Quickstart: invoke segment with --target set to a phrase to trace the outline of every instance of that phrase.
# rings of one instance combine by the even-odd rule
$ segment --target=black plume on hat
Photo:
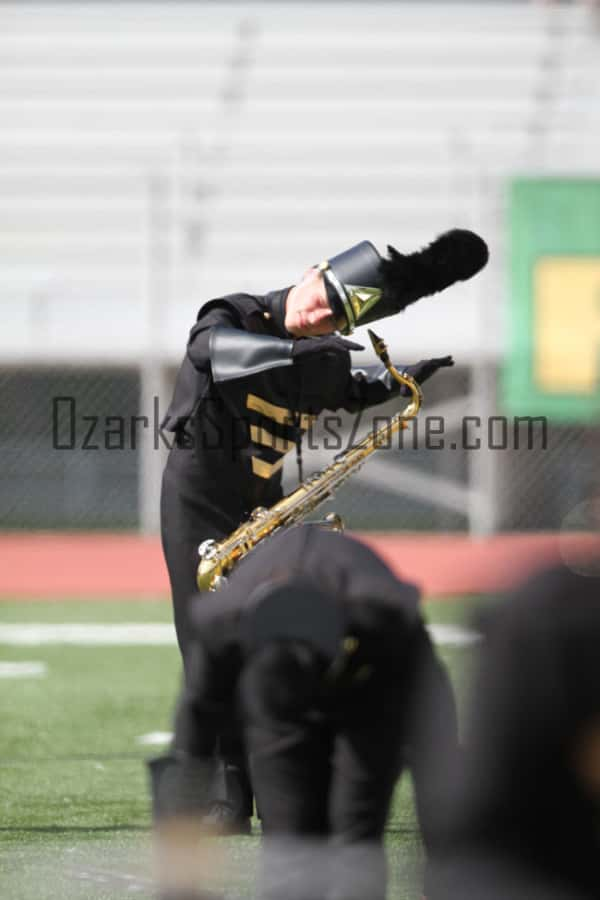
[[[397,313],[419,298],[431,295],[443,290],[458,281],[468,280],[485,266],[489,256],[487,244],[473,231],[454,229],[443,234],[422,250],[408,255],[402,254],[392,246],[388,245],[389,258],[381,260],[382,278],[382,295],[381,302],[391,304]]]
[[[370,242],[364,241],[320,264],[319,268],[325,280],[329,300],[336,318],[337,327],[344,333],[351,333],[355,327],[398,313],[420,298],[442,291],[456,282],[469,279],[486,265],[489,255],[487,245],[481,237],[469,230],[453,229],[441,235],[423,250],[409,254],[402,254],[392,246],[388,246],[389,258],[382,258]]]

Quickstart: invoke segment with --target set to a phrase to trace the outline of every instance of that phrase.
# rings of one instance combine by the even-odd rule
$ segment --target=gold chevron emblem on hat
[[[352,309],[355,323],[359,323],[361,318],[375,306],[381,300],[382,292],[380,289],[367,286],[344,284]]]

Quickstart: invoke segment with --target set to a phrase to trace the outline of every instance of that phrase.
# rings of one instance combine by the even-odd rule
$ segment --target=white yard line
[[[20,678],[43,677],[47,676],[47,667],[44,662],[32,661],[0,661],[0,679],[16,679]]]
[[[164,745],[170,743],[173,736],[172,732],[157,731],[142,735],[141,735],[136,738],[136,743],[145,746]]]
[[[147,891],[155,887],[153,881],[149,878],[134,874],[112,870],[108,870],[97,867],[87,867],[84,869],[67,869],[67,874],[76,879],[86,882],[90,882],[95,884],[112,885],[120,885],[121,889],[132,895],[138,892]]]
[[[108,624],[0,624],[0,644],[19,646],[36,646],[57,644],[83,646],[150,646],[175,645],[175,633],[172,625],[153,623],[144,624],[136,623]]]
[[[58,644],[80,646],[175,646],[175,633],[172,624],[147,623],[95,624],[31,624],[0,624],[0,644],[16,646],[36,646]],[[482,638],[479,633],[469,628],[448,624],[435,624],[427,627],[435,645],[452,647],[467,647],[476,643]]]
[[[429,633],[434,643],[439,646],[452,647],[467,647],[479,643],[483,636],[478,632],[470,628],[449,624],[433,624],[428,626]]]

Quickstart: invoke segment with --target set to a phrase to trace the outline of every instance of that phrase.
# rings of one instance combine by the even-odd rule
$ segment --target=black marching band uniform
[[[174,433],[175,441],[164,472],[161,499],[161,536],[172,589],[176,633],[186,669],[191,632],[189,620],[190,599],[195,591],[199,544],[206,539],[222,539],[246,519],[255,506],[270,506],[282,497],[282,468],[285,454],[301,444],[302,434],[324,409],[356,411],[385,401],[401,389],[381,365],[353,372],[349,350],[357,347],[336,335],[293,339],[284,326],[288,288],[263,295],[234,294],[205,303],[191,332],[163,429]],[[423,251],[405,256],[389,247],[390,259],[383,259],[367,240],[320,265],[338,330],[347,335],[354,327],[400,311],[423,295],[430,294],[475,274],[487,261],[487,245],[473,232],[454,230],[443,235]],[[224,734],[219,739],[218,754],[224,762],[214,795],[237,828],[245,829],[252,811],[252,796],[241,752]],[[407,369],[420,383],[452,359],[428,360]]]
[[[426,847],[434,847],[441,786],[455,758],[457,746],[456,712],[448,677],[436,657],[421,615],[418,588],[397,578],[372,550],[355,540],[317,525],[302,525],[279,533],[240,563],[220,592],[200,595],[189,607],[192,632],[187,678],[176,718],[176,750],[151,762],[156,822],[201,816],[209,798],[210,766],[215,737],[234,722],[244,738],[265,837],[264,897],[274,900],[285,894],[291,900],[316,900],[325,896],[332,882],[335,897],[384,900],[386,877],[382,839],[393,791],[403,765],[408,762],[414,777],[417,808]],[[183,894],[165,892],[164,897],[204,898],[200,886],[189,885]],[[305,846],[296,842],[301,838],[322,842],[320,852]]]
[[[453,789],[454,797],[429,879],[430,900],[591,900],[600,895],[600,555],[585,562],[579,558],[575,571],[564,565],[539,572],[486,612],[481,623],[486,644],[474,677],[467,722],[464,756]]]

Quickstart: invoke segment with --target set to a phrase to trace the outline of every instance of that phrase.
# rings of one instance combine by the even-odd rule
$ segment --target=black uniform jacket
[[[583,762],[586,737],[598,733],[600,720],[600,579],[591,566],[581,575],[565,566],[541,571],[486,613],[483,623],[487,647],[478,664],[468,717],[468,736],[462,777],[458,782],[450,824],[446,865],[440,867],[438,885],[432,896],[441,900],[514,898],[600,897],[600,793],[592,788],[591,765]],[[590,782],[582,776],[587,770]]]
[[[282,496],[281,480],[284,457],[322,411],[342,408],[352,411],[386,400],[392,395],[383,377],[367,377],[365,371],[351,371],[350,355],[346,350],[332,351],[298,362],[218,383],[212,379],[209,344],[211,330],[218,326],[291,340],[292,336],[284,328],[286,289],[263,295],[234,294],[208,302],[201,309],[190,335],[186,354],[177,377],[173,398],[160,427],[177,435],[176,445],[170,455],[168,466],[171,476],[188,484],[187,499],[193,500],[196,512],[219,531],[226,533],[242,521],[256,505],[270,506]]]
[[[441,741],[453,747],[456,742],[456,715],[451,689],[444,669],[437,661],[419,609],[419,591],[414,585],[399,580],[369,547],[349,537],[314,525],[303,525],[281,532],[269,539],[237,566],[226,587],[217,592],[197,595],[190,614],[196,643],[185,699],[181,705],[177,725],[177,745],[194,756],[209,756],[220,728],[235,719],[238,681],[248,655],[244,640],[244,617],[252,614],[252,591],[266,582],[312,576],[321,590],[334,596],[343,608],[347,634],[359,642],[328,696],[331,715],[343,718],[360,707],[361,686],[371,689],[376,682],[383,691],[396,690],[398,698],[398,720],[407,722],[408,742],[420,743],[419,762],[425,767],[428,750],[441,751]],[[416,716],[418,706],[423,714],[428,703],[435,705],[435,716]]]

